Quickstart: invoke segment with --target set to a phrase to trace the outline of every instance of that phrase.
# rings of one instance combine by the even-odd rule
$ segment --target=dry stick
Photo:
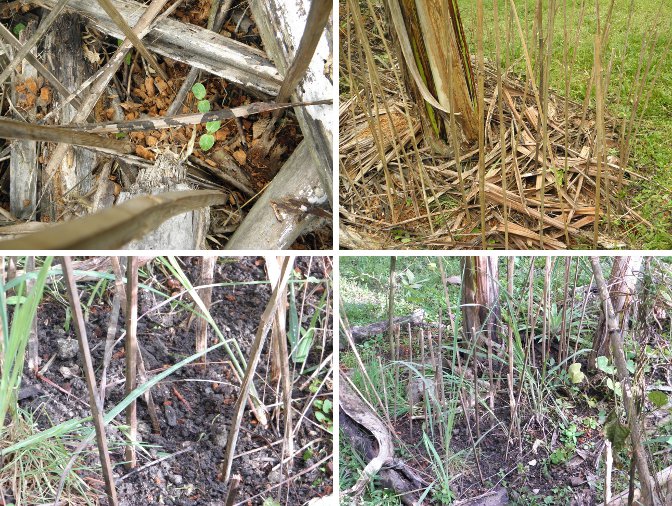
[[[134,153],[135,149],[131,141],[111,139],[94,134],[73,129],[53,126],[41,126],[4,118],[0,118],[0,138],[53,142],[98,148],[114,153],[118,153],[127,154]]]
[[[486,248],[486,214],[485,191],[485,82],[484,50],[483,47],[483,19],[484,13],[483,0],[477,0],[477,49],[478,71],[477,96],[478,112],[478,149],[479,153],[478,168],[479,190],[480,221],[481,231],[481,244],[482,248]]]
[[[599,257],[593,256],[591,260],[594,277],[599,290],[611,343],[611,347],[616,367],[623,390],[623,400],[626,410],[631,442],[633,446],[633,455],[639,475],[642,494],[642,503],[657,506],[662,504],[652,488],[652,477],[648,465],[645,450],[642,443],[642,430],[637,419],[630,376],[627,367],[623,346],[623,339],[610,297],[607,285],[603,275]]]
[[[513,325],[516,323],[512,314],[511,323],[508,328],[508,383],[509,391],[510,413],[511,421],[516,423],[516,432],[519,444],[519,454],[522,454],[522,435],[520,429],[519,419],[516,418],[516,401],[514,393],[514,354],[513,331]],[[514,283],[514,270],[515,268],[514,257],[509,256],[507,260],[507,289],[510,300],[513,300]],[[508,443],[507,445],[507,453],[508,451]],[[512,439],[509,436],[509,441]],[[509,434],[511,429],[510,427]]]
[[[421,368],[422,390],[422,405],[424,421],[425,426],[427,426],[428,419],[427,412],[427,394],[425,378],[426,367],[425,366],[426,362],[425,351],[425,340],[424,329],[420,328],[419,330],[420,336],[421,362]]]
[[[602,75],[601,62],[602,56],[601,39],[599,35],[599,13],[598,15],[598,29],[595,36],[594,63],[595,68],[594,72],[596,76],[596,119],[597,133],[596,146],[597,168],[595,196],[595,217],[593,229],[593,248],[598,249],[598,239],[600,219],[601,193],[601,181],[603,166],[603,153],[605,136],[604,133],[604,97],[602,87]]]
[[[121,306],[121,297],[118,291],[115,291],[113,298],[111,310],[109,314],[108,329],[105,344],[104,356],[100,384],[100,398],[101,406],[104,406],[105,396],[106,396],[107,374],[107,370],[111,361],[112,357],[115,339],[114,340],[118,327],[118,322]]]
[[[408,395],[409,409],[409,432],[412,438],[413,432],[413,403],[412,396]],[[408,335],[409,343],[409,363],[413,363],[413,346],[412,331],[410,323],[407,326]],[[412,380],[411,372],[409,372],[409,385]]]
[[[274,320],[273,316],[278,309],[281,294],[286,287],[291,270],[290,266],[293,262],[293,257],[287,256],[284,260],[279,280],[273,292],[264,312],[251,349],[246,372],[241,385],[241,390],[234,409],[234,415],[229,433],[224,461],[222,465],[222,477],[225,482],[229,481],[232,464],[245,405],[248,399],[253,379],[267,334]]]
[[[233,506],[235,502],[236,498],[242,479],[241,475],[234,474],[231,478],[224,503],[225,503],[225,506]]]
[[[125,343],[126,373],[125,392],[127,396],[137,387],[137,357],[138,353],[137,332],[138,275],[138,266],[137,257],[129,256],[127,260],[126,278],[127,276],[126,291],[126,334]],[[126,468],[131,469],[137,466],[135,447],[137,436],[137,403],[135,399],[126,407],[126,422],[129,426],[129,436],[130,444],[125,448]]]
[[[200,284],[205,287],[200,290],[200,296],[203,303],[209,312],[212,302],[212,294],[213,288],[212,286],[217,256],[211,255],[204,255],[200,260]],[[195,340],[195,344],[196,352],[202,352],[207,349],[208,324],[205,319],[199,318],[196,323]],[[204,354],[201,361],[204,366],[207,362],[207,356]]]
[[[83,99],[82,104],[76,115],[72,118],[71,123],[85,122],[107,85],[122,62],[127,51],[131,49],[132,45],[127,38],[119,47],[106,67],[106,70],[92,86],[90,93]],[[139,35],[150,26],[152,21],[159,13],[168,0],[153,0],[135,25],[134,30]],[[67,151],[67,145],[59,144],[54,150],[49,161],[43,170],[47,177],[43,195],[46,194],[47,187],[51,182]]]
[[[277,102],[284,102],[288,100],[294,91],[299,82],[305,74],[312,60],[319,41],[326,25],[329,19],[332,7],[332,2],[326,1],[313,1],[309,10],[304,31],[297,51],[291,65],[287,71],[285,77],[275,100]],[[276,121],[280,112],[275,112],[273,120]]]
[[[102,408],[99,403],[96,388],[95,375],[87,338],[85,324],[70,257],[62,257],[61,261],[64,279],[68,293],[74,323],[89,393],[89,399],[96,435],[97,443],[108,500],[112,506],[116,506],[118,502],[112,474],[112,466],[107,446]]]
[[[281,463],[285,461],[284,456],[288,454],[287,467],[292,469],[294,454],[294,445],[292,411],[292,378],[289,366],[289,355],[287,346],[286,323],[286,313],[282,311],[275,311],[272,338],[277,349],[280,372],[280,377],[283,394],[284,418],[285,422]],[[281,257],[266,256],[265,259],[272,290],[278,285],[281,275],[282,261]],[[284,305],[287,301],[287,289],[280,291],[279,297]]]
[[[27,366],[30,371],[36,373],[39,365],[39,357],[38,348],[39,346],[37,330],[37,318],[34,317],[29,331],[28,348],[28,355]],[[29,255],[26,260],[26,271],[27,273],[35,271],[35,257]],[[35,278],[29,278],[26,283],[26,289],[27,293],[32,292],[32,289],[35,282]]]
[[[41,23],[34,34],[17,52],[14,58],[9,62],[0,75],[0,86],[5,82],[14,68],[23,61],[31,50],[36,46],[40,38],[47,32],[50,27],[56,20],[65,6],[68,0],[59,0],[46,18]]]
[[[170,79],[159,65],[154,56],[151,54],[135,32],[130,27],[114,5],[111,0],[97,0],[99,4],[112,20],[121,30],[127,38],[132,44],[166,82]]]
[[[171,217],[201,208],[216,205],[224,205],[228,200],[227,194],[218,191],[202,190],[169,192],[153,196],[140,196],[124,203],[81,218],[51,226],[37,232],[24,235],[16,239],[0,241],[0,248],[16,250],[37,249],[73,250],[90,249],[118,249],[143,236]]]
[[[562,311],[560,338],[560,344],[556,363],[560,364],[568,354],[569,344],[568,345],[569,337],[567,330],[567,309],[570,308],[570,318],[573,307],[568,301],[569,280],[572,258],[568,256],[565,260],[564,286],[563,301],[565,301]]]
[[[66,96],[70,94],[69,90],[62,84],[50,70],[46,67],[29,51],[25,56],[28,61],[61,95]],[[8,44],[18,51],[22,48],[22,44],[15,38],[11,31],[4,26],[4,24],[0,23],[0,38],[4,39]],[[79,99],[73,99],[74,104],[78,109],[81,105]]]
[[[502,188],[505,196],[508,189],[507,174],[507,168],[505,167],[506,155],[506,144],[504,124],[503,101],[501,55],[498,4],[500,0],[493,0],[493,20],[496,32],[495,37],[496,54],[497,82],[498,107],[501,153]],[[507,251],[509,248],[509,227],[508,206],[506,196],[503,203],[504,232],[504,246]]]

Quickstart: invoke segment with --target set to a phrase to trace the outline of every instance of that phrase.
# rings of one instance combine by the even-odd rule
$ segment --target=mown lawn
[[[653,228],[645,226],[627,232],[631,245],[645,249],[672,249],[672,57],[668,56],[666,62],[659,62],[666,48],[672,41],[672,2],[656,0],[635,0],[629,33],[628,24],[630,0],[616,0],[611,21],[609,44],[605,50],[606,64],[613,54],[613,65],[607,99],[607,110],[610,115],[618,117],[629,116],[631,108],[629,98],[640,64],[640,50],[643,40],[658,28],[658,37],[655,48],[657,64],[651,72],[652,77],[660,68],[660,74],[654,84],[649,81],[646,89],[651,91],[629,165],[646,179],[628,188],[625,197],[636,211],[653,224]],[[566,25],[569,41],[577,41],[575,63],[571,70],[570,98],[583,102],[593,65],[594,57],[593,49],[597,23],[594,0],[556,0],[557,12],[554,27],[553,55],[550,73],[550,87],[565,95],[564,36]],[[523,28],[527,33],[528,48],[533,52],[538,44],[536,36],[533,32],[535,11],[538,0],[514,0]],[[476,2],[472,0],[458,0],[468,40],[472,50],[476,50]],[[495,60],[495,31],[492,1],[485,0],[485,56]],[[522,76],[526,74],[521,44],[514,23],[509,51],[513,72]],[[500,26],[499,32],[503,46],[506,37],[505,6],[509,6],[509,0],[499,0]],[[600,14],[604,24],[611,0],[599,0]],[[584,18],[578,40],[577,29],[583,3],[585,5]],[[544,28],[547,22],[549,0],[544,0]]]

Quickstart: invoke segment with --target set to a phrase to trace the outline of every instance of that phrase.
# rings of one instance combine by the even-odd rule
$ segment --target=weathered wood
[[[382,487],[391,489],[398,493],[403,504],[409,506],[414,506],[418,504],[421,491],[426,487],[421,478],[408,466],[402,461],[394,458],[394,447],[391,434],[387,427],[377,415],[359,396],[350,386],[348,381],[344,375],[340,373],[339,413],[340,429],[355,451],[363,457],[367,464],[356,484],[341,494],[355,500],[374,476],[379,476]]]
[[[293,61],[303,35],[310,4],[310,0],[250,0],[249,4],[263,41],[265,50],[275,63],[282,74],[286,75]],[[333,106],[321,106],[306,110],[302,108],[295,109],[296,116],[305,139],[315,160],[324,189],[331,203],[332,195],[332,175],[333,171],[332,158],[333,129],[332,124]],[[324,98],[325,91],[334,89],[331,69],[333,32],[331,24],[328,23],[304,78],[294,95],[300,101],[308,101]]]
[[[389,319],[369,324],[351,327],[350,331],[355,342],[356,343],[360,343],[370,337],[385,334],[389,329]],[[425,312],[421,309],[417,309],[410,315],[393,318],[393,325],[401,325],[410,324],[414,326],[422,324],[424,320]]]
[[[275,67],[266,57],[263,52],[200,27],[168,18],[153,28],[145,39],[147,47],[156,53],[201,69],[224,78],[245,88],[261,98],[275,96],[279,90],[282,80]],[[100,7],[96,3],[89,0],[70,0],[67,7],[91,19],[95,27],[108,34],[118,37],[123,37],[121,31]],[[141,3],[125,0],[114,0],[114,5],[130,26],[134,26],[146,9]],[[50,8],[56,4],[56,0],[38,0],[40,5]]]
[[[657,473],[656,479],[660,486],[664,495],[665,504],[672,504],[672,465]],[[628,506],[628,498],[629,492],[627,489],[610,500],[607,506]],[[633,497],[633,504],[636,504],[641,498],[641,492],[639,488],[636,488]],[[600,506],[606,506],[603,502]],[[654,483],[650,484],[653,488]]]
[[[19,140],[13,144],[10,160],[10,212],[19,219],[29,219],[35,210],[36,200],[38,167],[37,142],[29,140]],[[11,93],[13,103],[20,111],[26,121],[32,122],[36,121],[37,105],[37,99],[36,95],[37,87],[37,70],[27,61],[23,61],[20,73],[15,74]],[[22,44],[34,33],[37,25],[37,19],[31,19],[19,36],[19,40]],[[32,92],[27,85],[31,82],[35,84],[35,88]],[[24,83],[24,90],[20,93],[17,85]],[[34,55],[36,50],[28,54]]]
[[[308,201],[326,201],[326,195],[321,184],[319,175],[310,152],[310,147],[304,140],[296,149],[250,211],[224,248],[234,250],[277,250],[288,249],[301,234],[320,225],[325,220],[315,214],[301,213],[276,213],[271,204],[290,197]]]
[[[83,27],[82,18],[76,14],[64,13],[57,20],[47,35],[45,42],[45,50],[51,70],[63,85],[69,89],[76,89],[93,71],[82,56],[82,39]],[[93,183],[92,172],[97,162],[97,154],[92,151],[70,146],[61,161],[57,177],[59,184],[44,185],[51,197],[43,199],[44,206],[49,210],[48,215],[52,222],[62,217],[64,213],[73,211],[74,207],[67,204],[62,197],[67,194],[69,199],[76,201],[80,195],[86,195],[91,190]],[[59,112],[58,124],[67,124],[77,115],[77,109],[70,104]]]
[[[142,237],[129,243],[126,248],[130,250],[194,250],[205,249],[205,237],[209,223],[209,210],[205,208],[191,210],[172,217],[154,228]],[[133,199],[143,195],[154,195],[159,196],[166,193],[180,191],[188,191],[192,189],[184,182],[186,177],[186,168],[178,156],[168,150],[157,157],[154,167],[142,170],[136,181],[129,190],[121,193],[118,199],[119,204]]]

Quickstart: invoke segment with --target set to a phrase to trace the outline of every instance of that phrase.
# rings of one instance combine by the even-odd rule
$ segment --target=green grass
[[[661,66],[662,70],[643,115],[643,121],[635,142],[629,166],[648,179],[629,187],[624,196],[638,213],[653,224],[653,228],[643,225],[627,232],[630,245],[645,249],[668,249],[672,247],[672,125],[672,64],[668,61]],[[672,36],[672,3],[658,0],[636,0],[629,35],[627,29],[630,0],[616,0],[611,23],[609,46],[605,48],[606,64],[613,50],[614,64],[607,99],[607,113],[619,118],[629,114],[631,105],[628,101],[640,61],[640,49],[643,38],[654,30],[656,24],[660,23],[656,52],[660,57]],[[576,61],[573,67],[569,98],[581,102],[585,99],[586,87],[593,65],[593,48],[596,29],[595,1],[587,0],[583,24],[576,48]],[[564,96],[565,85],[564,54],[564,0],[557,0],[558,8],[555,23],[552,61],[550,71],[550,87]],[[534,17],[537,0],[514,0],[523,28],[527,33],[528,48],[532,54],[538,44],[533,33]],[[475,53],[476,2],[459,0],[470,49]],[[495,48],[493,10],[491,2],[485,2],[485,56],[495,61]],[[514,73],[522,77],[526,74],[520,41],[514,23],[511,51]],[[568,38],[574,41],[582,2],[581,0],[567,0]],[[505,7],[509,5],[509,0],[499,0],[500,34],[505,45]],[[600,14],[604,20],[611,0],[599,0]],[[547,22],[548,1],[544,1],[544,28]]]

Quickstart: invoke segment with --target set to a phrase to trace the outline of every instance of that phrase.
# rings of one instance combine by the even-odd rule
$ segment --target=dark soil
[[[125,477],[123,448],[118,445],[122,438],[119,429],[113,424],[107,426],[115,477],[123,479],[117,486],[121,506],[157,504],[176,505],[221,505],[227,491],[219,476],[234,404],[238,398],[239,384],[224,349],[220,348],[208,355],[208,367],[204,370],[193,364],[184,367],[151,390],[158,412],[161,434],[153,433],[147,406],[143,400],[138,401],[139,434],[148,453],[138,451],[138,467],[169,454],[187,451]],[[232,472],[241,475],[242,482],[236,503],[261,504],[266,497],[275,497],[282,504],[305,504],[308,500],[331,492],[331,463],[319,466],[290,481],[289,485],[267,490],[285,479],[278,471],[284,430],[281,415],[277,421],[270,407],[268,427],[261,427],[248,409],[243,420]],[[42,377],[24,376],[21,390],[29,395],[20,404],[35,413],[41,430],[69,419],[89,416],[87,388],[81,372],[77,372],[78,358],[67,353],[67,346],[57,344],[57,339],[75,338],[73,329],[65,331],[65,306],[47,298],[38,311],[40,355],[44,363],[55,358]],[[140,290],[139,305],[138,339],[149,376],[194,353],[194,325],[188,326],[190,312],[178,307],[173,309],[167,304],[152,310],[164,299],[146,290]],[[270,294],[270,286],[266,283],[213,288],[211,314],[226,337],[235,339],[246,357]],[[309,445],[313,456],[295,461],[294,476],[332,453],[331,436],[314,421],[313,411],[309,408],[294,443],[297,449]],[[110,283],[104,302],[91,306],[87,328],[89,343],[99,383],[113,291]],[[263,281],[267,279],[262,258],[220,258],[215,273],[215,283]],[[122,340],[117,343],[107,376],[106,412],[124,398],[124,353]],[[274,387],[266,383],[269,354],[267,341],[257,372],[255,385],[267,406],[274,404],[276,397]],[[298,258],[295,269],[303,275],[324,279],[330,271],[330,260]],[[147,264],[152,280],[141,277],[140,282],[169,293],[174,282],[154,265]],[[308,366],[316,366],[331,352],[331,333],[328,329],[325,347],[318,338],[308,360]],[[297,390],[309,373],[300,378],[297,370],[294,375],[293,407],[301,412],[311,397],[310,392]],[[198,262],[196,258],[182,258],[185,271],[194,285],[198,284]],[[306,308],[318,301],[322,292],[310,293],[318,284],[308,284]],[[98,476],[89,480],[99,492],[100,503],[104,504],[102,479]],[[88,459],[97,464],[97,454],[93,443]],[[310,320],[312,309],[306,309],[304,327]],[[302,302],[303,290],[297,290],[298,303]],[[189,305],[189,296],[182,296],[181,301]],[[92,287],[80,283],[80,290]],[[76,376],[67,377],[74,367]],[[123,424],[124,414],[116,418]]]

